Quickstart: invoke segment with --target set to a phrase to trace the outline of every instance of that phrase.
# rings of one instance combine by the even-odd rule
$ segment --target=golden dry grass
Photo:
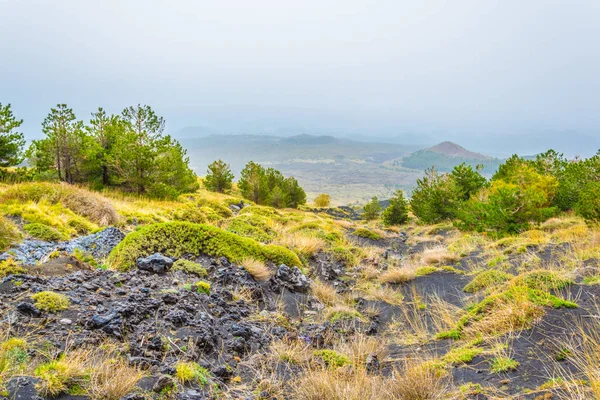
[[[276,243],[292,249],[302,255],[309,257],[326,248],[326,244],[324,240],[313,236],[309,236],[305,235],[300,232],[289,233],[279,238]]]
[[[435,246],[424,251],[421,257],[422,262],[429,264],[434,264],[439,265],[453,263],[457,262],[461,258],[457,254],[450,252],[447,247],[443,246]]]
[[[416,278],[416,267],[413,263],[408,263],[400,267],[393,267],[382,273],[379,277],[379,281],[383,283],[399,284],[408,282]]]
[[[340,302],[341,300],[334,287],[330,285],[319,280],[315,280],[312,285],[311,289],[313,296],[322,303],[328,306],[334,305]]]
[[[271,278],[273,272],[266,266],[264,262],[251,258],[246,258],[239,264],[244,267],[244,269],[258,281],[265,281]]]

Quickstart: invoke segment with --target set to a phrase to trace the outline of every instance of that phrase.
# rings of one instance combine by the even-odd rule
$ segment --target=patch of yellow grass
[[[273,272],[266,266],[264,262],[251,258],[246,258],[239,264],[244,267],[244,269],[258,281],[265,281],[271,278]]]
[[[277,240],[277,244],[290,248],[304,256],[309,257],[326,248],[326,244],[324,240],[313,236],[306,236],[299,232],[293,233],[284,235]]]
[[[449,251],[447,247],[443,246],[435,246],[424,251],[421,257],[422,261],[427,264],[435,264],[439,265],[452,263],[456,262],[460,260],[460,256]]]
[[[383,283],[399,284],[408,282],[416,278],[416,266],[413,264],[409,264],[399,267],[393,267],[382,273],[379,277],[379,281]]]
[[[328,306],[331,306],[340,302],[341,300],[334,287],[319,280],[315,280],[311,287],[312,294],[322,303]]]

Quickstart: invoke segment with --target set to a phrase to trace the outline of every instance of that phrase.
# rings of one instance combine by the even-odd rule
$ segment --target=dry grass
[[[300,340],[288,341],[280,340],[272,343],[269,349],[269,356],[274,363],[283,362],[291,364],[304,364],[310,361],[312,353],[310,346],[306,343]]]
[[[309,257],[326,248],[326,243],[322,239],[312,236],[303,235],[300,231],[295,233],[288,233],[277,240],[277,244],[290,248],[302,255]]]
[[[315,280],[312,285],[311,289],[314,296],[322,303],[328,306],[331,306],[340,302],[341,300],[334,287],[319,280]]]
[[[118,400],[133,391],[137,383],[145,374],[137,368],[130,366],[126,360],[120,357],[115,357],[105,354],[101,354],[93,356],[92,360],[88,359],[87,362],[90,373],[90,377],[89,386],[86,391],[89,396],[95,400]]]
[[[273,272],[266,266],[264,262],[251,258],[246,258],[240,263],[248,273],[254,277],[258,281],[265,281],[271,278]]]
[[[364,368],[366,360],[369,355],[375,355],[380,362],[381,363],[385,362],[388,355],[388,349],[387,344],[383,338],[371,336],[367,336],[363,334],[358,334],[335,346],[335,350],[342,354],[346,354],[351,360],[354,368]]]
[[[383,283],[399,284],[408,282],[416,278],[416,265],[410,263],[400,267],[393,267],[382,273],[379,277],[379,281]]]
[[[421,258],[422,262],[429,264],[443,265],[444,264],[454,263],[460,260],[460,256],[457,255],[449,251],[447,247],[443,246],[435,246],[424,251]]]

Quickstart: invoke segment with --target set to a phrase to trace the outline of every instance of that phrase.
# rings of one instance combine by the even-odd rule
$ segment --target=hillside
[[[96,193],[64,184],[28,183],[0,187],[0,268],[0,398],[29,398],[126,399],[370,399],[592,398],[598,363],[598,319],[585,317],[597,314],[600,230],[572,216],[551,219],[531,231],[496,240],[479,233],[462,234],[449,224],[430,226],[414,223],[387,229],[378,221],[350,221],[337,209],[284,210],[250,205],[234,192],[226,196],[201,190],[172,201],[159,201],[112,192]]]
[[[388,167],[386,162],[411,153],[416,147],[385,143],[368,143],[327,136],[299,135],[288,137],[282,137],[258,135],[209,135],[204,137],[183,139],[182,143],[188,150],[192,168],[200,175],[205,175],[207,165],[216,159],[222,159],[230,164],[234,173],[238,174],[248,161],[253,161],[276,168],[286,175],[295,176],[306,191],[309,199],[323,192],[330,194],[335,204],[363,203],[373,195],[377,195],[383,198],[390,197],[395,190],[400,189],[408,190],[422,174],[422,170],[412,170],[404,168]]]
[[[474,167],[480,164],[484,166],[484,173],[489,176],[495,171],[502,162],[502,160],[470,151],[459,145],[453,142],[445,141],[429,148],[417,151],[403,158],[399,163],[406,168],[417,169],[425,169],[433,166],[438,170],[444,172],[451,171],[453,167],[463,162]]]

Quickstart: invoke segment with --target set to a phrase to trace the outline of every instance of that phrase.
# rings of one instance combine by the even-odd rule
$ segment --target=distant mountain
[[[414,169],[426,169],[433,166],[438,170],[444,172],[450,171],[458,164],[465,163],[474,167],[478,165],[484,165],[484,174],[488,175],[492,174],[502,162],[502,160],[467,150],[463,147],[453,142],[446,141],[429,148],[417,151],[403,158],[401,163],[403,167]]]

